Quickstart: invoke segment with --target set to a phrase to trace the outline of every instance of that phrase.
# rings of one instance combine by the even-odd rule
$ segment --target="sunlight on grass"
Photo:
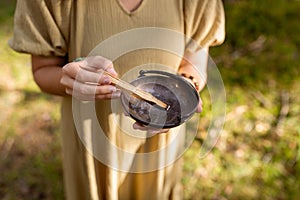
[[[63,199],[62,173],[60,143],[60,139],[58,134],[59,114],[59,99],[41,93],[33,80],[31,72],[30,59],[28,55],[16,53],[8,47],[8,41],[12,33],[12,25],[13,1],[5,1],[0,2],[1,9],[0,10],[0,75],[0,107],[1,111],[0,116],[0,128],[1,132],[0,137],[0,170],[2,173],[0,181],[0,193],[1,199]]]

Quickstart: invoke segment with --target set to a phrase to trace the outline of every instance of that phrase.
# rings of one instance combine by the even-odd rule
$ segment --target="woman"
[[[224,14],[221,0],[93,0],[42,0],[38,1],[30,0],[23,0],[17,2],[14,33],[10,46],[17,51],[32,54],[32,69],[35,81],[44,92],[62,96],[62,139],[65,189],[67,199],[182,199],[182,191],[180,183],[181,159],[177,160],[178,155],[166,150],[159,153],[156,160],[145,158],[137,159],[135,154],[154,152],[168,146],[171,140],[176,138],[176,148],[180,149],[184,140],[183,128],[163,129],[150,129],[132,121],[121,113],[112,111],[112,99],[120,98],[120,92],[106,77],[85,69],[91,66],[98,69],[104,69],[117,77],[121,77],[137,66],[143,66],[148,63],[158,63],[171,68],[179,73],[194,77],[191,81],[199,91],[203,88],[205,81],[194,67],[186,60],[191,60],[200,67],[205,68],[207,58],[203,58],[203,52],[208,52],[208,47],[222,43],[224,36]],[[148,48],[130,51],[115,58],[109,52],[115,52],[114,48],[118,49],[121,43],[115,42],[103,47],[93,55],[95,47],[113,36],[138,28],[155,27],[174,31],[190,38],[184,41],[181,55],[157,49]],[[91,152],[83,138],[90,134],[97,135],[101,130],[110,143],[123,151],[116,154],[105,148],[97,148],[104,144],[103,140],[93,141],[95,148]],[[176,42],[168,37],[162,38],[158,34],[152,39],[161,43]],[[133,45],[136,37],[129,34],[129,39],[121,41]],[[95,105],[96,119],[91,119],[89,109]],[[135,137],[142,132],[151,133],[151,137]],[[90,107],[86,107],[85,100],[95,100]],[[152,163],[156,163],[159,159],[163,164],[146,168]],[[76,58],[92,56],[77,62],[73,62]],[[124,152],[129,152],[132,156],[128,160]],[[191,38],[197,42],[196,46],[191,44]],[[98,159],[105,152],[104,159]],[[197,111],[201,112],[201,102]],[[74,112],[78,107],[82,112]],[[75,97],[72,102],[72,95]]]

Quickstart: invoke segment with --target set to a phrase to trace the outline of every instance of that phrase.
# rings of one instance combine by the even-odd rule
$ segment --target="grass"
[[[0,108],[2,112],[0,114],[0,169],[1,173],[0,182],[0,198],[4,200],[35,199],[63,199],[62,169],[61,162],[61,155],[58,131],[59,127],[59,99],[41,93],[33,81],[31,73],[30,62],[29,56],[16,53],[9,48],[7,43],[12,33],[12,19],[15,1],[10,1],[6,0],[0,2],[0,71],[1,75],[0,80]]]
[[[300,1],[295,0],[261,1],[227,0],[225,4],[227,23],[226,27],[227,37],[225,42],[222,46],[211,49],[211,55],[218,66],[226,87],[226,122],[222,133],[214,149],[203,159],[197,159],[201,145],[206,136],[210,120],[210,97],[207,90],[203,91],[204,109],[199,127],[199,132],[194,142],[184,155],[184,174],[183,181],[185,199],[261,199],[265,200],[274,199],[297,199],[300,195],[300,129],[299,116],[300,112],[299,55],[299,28],[298,24],[300,5]],[[59,98],[40,93],[32,78],[29,56],[15,53],[7,45],[7,40],[11,37],[12,29],[12,18],[15,1],[3,0],[0,4],[0,110],[0,170],[2,174],[0,178],[0,197],[5,200],[24,199],[63,199],[63,192],[61,158],[59,131]]]

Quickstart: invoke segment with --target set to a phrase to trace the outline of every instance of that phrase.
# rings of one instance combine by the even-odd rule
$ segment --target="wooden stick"
[[[122,89],[132,93],[143,99],[147,101],[152,102],[160,106],[161,107],[166,109],[168,106],[167,104],[158,99],[148,92],[147,92],[136,87],[127,82],[113,76],[109,73],[108,72],[101,69],[102,72],[106,75],[110,77],[112,83],[114,83],[114,84]]]
[[[168,108],[168,105],[155,97],[151,94],[134,86],[131,84],[121,79],[117,78],[113,76],[108,72],[102,69],[99,69],[91,70],[95,68],[91,68],[90,70],[90,67],[80,67],[82,68],[89,71],[98,72],[102,73],[110,77],[112,83],[113,83],[117,86],[124,91],[132,93],[141,98],[147,101],[154,103],[163,108],[166,109]]]

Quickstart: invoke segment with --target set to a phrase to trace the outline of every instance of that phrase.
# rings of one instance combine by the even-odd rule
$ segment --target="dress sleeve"
[[[224,10],[223,5],[221,0],[184,0],[184,11],[185,29],[185,33],[187,37],[187,42],[186,40],[187,47],[186,47],[189,51],[194,52],[202,48],[207,47],[214,46],[220,44],[224,41],[225,35],[225,21]]]
[[[19,52],[43,56],[64,56],[67,54],[69,30],[70,12],[72,0],[18,0],[15,12],[13,37],[8,42],[11,48]]]

